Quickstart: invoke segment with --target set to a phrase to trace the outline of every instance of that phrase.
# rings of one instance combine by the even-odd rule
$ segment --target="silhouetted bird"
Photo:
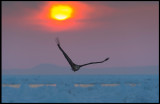
[[[109,58],[109,57],[102,61],[96,62],[91,62],[86,64],[80,65],[78,65],[74,63],[73,62],[69,57],[64,51],[61,47],[60,44],[60,42],[58,38],[56,38],[56,42],[59,49],[60,49],[64,56],[67,60],[71,67],[74,72],[79,70],[82,66],[84,66],[92,64],[102,63],[108,60]]]

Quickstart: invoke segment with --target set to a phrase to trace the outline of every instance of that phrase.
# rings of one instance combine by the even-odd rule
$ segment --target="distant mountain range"
[[[109,68],[98,68],[88,69],[84,67],[82,67],[79,71],[75,72],[73,72],[69,66],[67,67],[62,67],[52,64],[41,64],[39,65],[29,69],[2,69],[2,74],[158,74],[159,72],[159,66],[152,66],[136,67],[119,67],[113,68],[115,67]]]

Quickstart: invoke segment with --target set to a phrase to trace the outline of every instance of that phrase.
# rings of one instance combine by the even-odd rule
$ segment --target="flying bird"
[[[72,69],[74,72],[79,70],[81,67],[92,64],[102,63],[108,60],[109,58],[109,57],[102,61],[96,62],[91,62],[86,64],[80,65],[75,64],[64,51],[61,47],[60,44],[60,42],[58,38],[56,38],[56,42],[58,47],[63,54],[66,59],[70,65]]]

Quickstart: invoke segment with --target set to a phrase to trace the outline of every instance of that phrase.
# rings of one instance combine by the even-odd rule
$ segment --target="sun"
[[[64,20],[68,19],[72,16],[73,10],[70,6],[64,5],[55,5],[57,6],[52,6],[50,10],[50,17],[53,19],[60,20]]]

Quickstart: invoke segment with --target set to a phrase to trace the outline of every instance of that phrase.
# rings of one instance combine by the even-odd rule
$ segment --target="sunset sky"
[[[58,48],[55,42],[55,38],[59,37],[62,47],[75,63],[79,64],[83,64],[94,61],[99,61],[103,60],[108,57],[111,57],[107,62],[100,64],[86,66],[86,68],[98,68],[121,67],[154,66],[158,66],[159,60],[159,44],[159,5],[158,1],[142,1],[144,2],[136,1],[98,1],[85,1],[81,2],[76,1],[68,2],[63,1],[59,2],[39,1],[3,1],[2,4],[2,69],[25,69],[34,67],[41,64],[53,64],[59,66],[63,66],[70,67],[66,60]],[[50,17],[50,10],[53,5],[67,5],[72,8],[73,12],[69,18],[65,20],[56,20]]]

